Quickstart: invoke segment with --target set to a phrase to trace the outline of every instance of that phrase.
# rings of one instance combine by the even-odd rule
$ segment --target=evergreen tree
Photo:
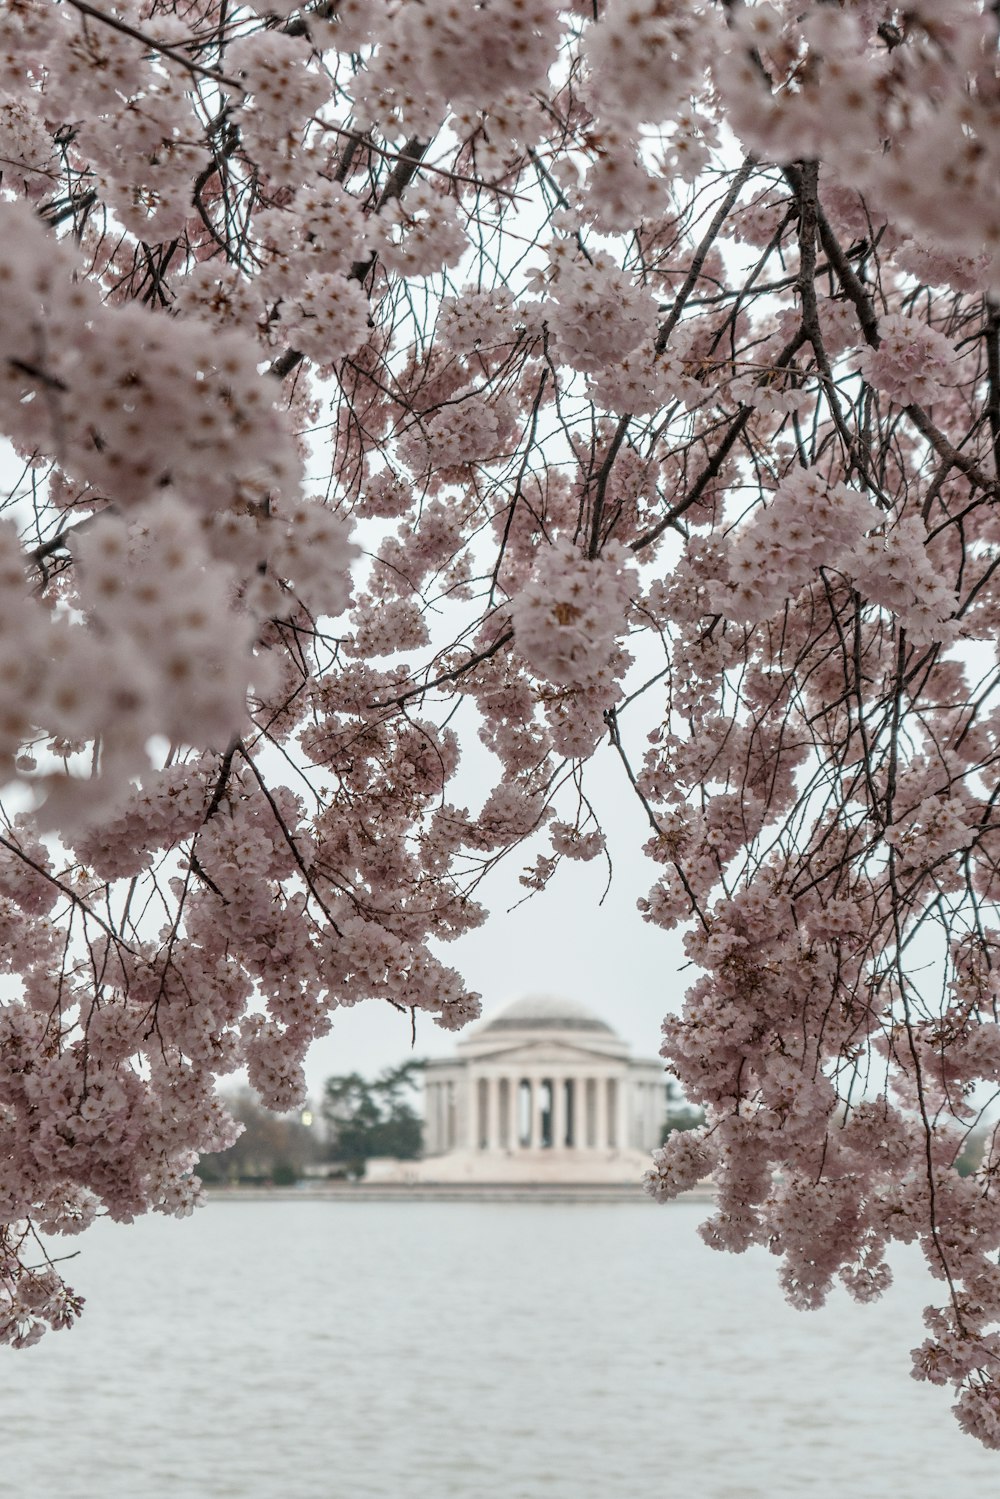
[[[398,1067],[386,1069],[372,1082],[356,1073],[330,1077],[326,1082],[321,1110],[328,1134],[327,1159],[345,1164],[356,1174],[363,1175],[366,1161],[374,1157],[388,1156],[400,1159],[416,1159],[422,1152],[422,1121],[412,1102],[412,1094],[424,1065],[423,1061],[411,1060]]]

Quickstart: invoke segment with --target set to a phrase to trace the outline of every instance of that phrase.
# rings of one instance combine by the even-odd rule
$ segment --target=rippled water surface
[[[948,1394],[909,1380],[907,1350],[922,1338],[919,1312],[928,1291],[917,1259],[899,1260],[897,1286],[879,1306],[859,1309],[840,1294],[819,1314],[797,1314],[783,1304],[768,1255],[716,1256],[694,1234],[705,1208],[646,1204],[225,1202],[181,1222],[151,1218],[126,1229],[101,1223],[87,1236],[70,1278],[89,1298],[82,1324],[23,1353],[0,1352],[0,1493],[42,1499],[474,1499],[925,1499],[992,1499],[1000,1479],[1000,1460],[961,1436],[950,1415]]]

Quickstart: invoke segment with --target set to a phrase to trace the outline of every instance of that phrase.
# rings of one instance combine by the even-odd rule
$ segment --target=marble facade
[[[454,1058],[429,1061],[424,1076],[425,1154],[418,1173],[421,1180],[609,1181],[637,1179],[660,1140],[668,1103],[662,1061],[630,1057],[628,1046],[607,1023],[578,1003],[546,996],[518,1000],[476,1026],[457,1044]]]

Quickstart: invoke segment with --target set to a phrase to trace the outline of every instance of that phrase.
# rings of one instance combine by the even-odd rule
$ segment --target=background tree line
[[[418,1159],[423,1153],[423,1122],[414,1100],[425,1061],[411,1060],[398,1067],[385,1069],[372,1081],[355,1072],[332,1076],[325,1081],[318,1118],[310,1112],[280,1115],[265,1109],[247,1087],[229,1101],[234,1114],[245,1126],[240,1139],[228,1150],[203,1156],[197,1169],[202,1180],[209,1184],[248,1184],[293,1185],[306,1175],[346,1178],[362,1178],[372,1158]],[[688,1102],[674,1083],[670,1088],[661,1139],[665,1142],[672,1134],[701,1128],[705,1120],[704,1110]],[[982,1157],[988,1130],[971,1130],[954,1167],[963,1177],[976,1169]]]
[[[318,1117],[308,1110],[291,1114],[275,1114],[262,1106],[248,1087],[229,1100],[234,1115],[244,1124],[243,1134],[230,1149],[202,1156],[197,1171],[207,1184],[255,1184],[292,1185],[306,1175],[348,1178],[364,1176],[368,1160],[377,1157],[418,1159],[423,1149],[422,1119],[414,1100],[424,1062],[413,1059],[397,1067],[384,1069],[373,1081],[356,1072],[332,1076],[325,1081]]]

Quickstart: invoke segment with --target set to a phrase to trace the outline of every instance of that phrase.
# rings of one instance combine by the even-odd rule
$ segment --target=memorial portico
[[[428,1062],[425,1074],[425,1179],[552,1180],[616,1179],[642,1169],[639,1159],[659,1144],[666,1111],[666,1089],[662,1062],[630,1057],[628,1047],[609,1024],[576,1002],[547,997],[520,999],[478,1025],[457,1045],[455,1058]],[[621,1173],[601,1165],[619,1161]]]

